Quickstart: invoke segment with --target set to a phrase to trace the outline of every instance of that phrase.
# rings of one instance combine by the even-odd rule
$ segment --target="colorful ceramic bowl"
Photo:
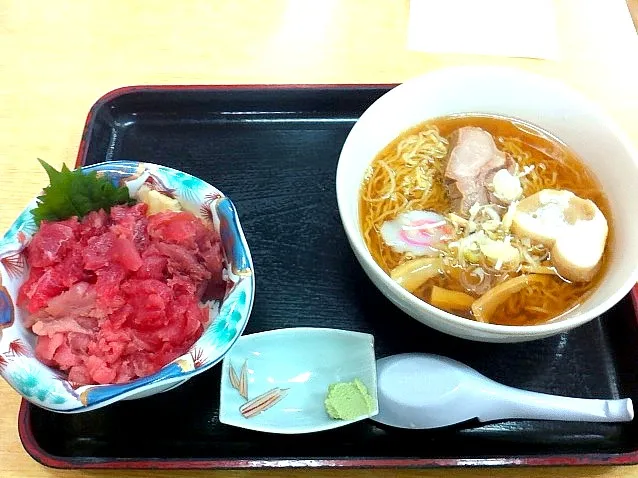
[[[376,366],[373,335],[336,329],[300,327],[274,330],[241,337],[223,361],[221,385],[219,418],[222,423],[252,430],[284,434],[298,434],[333,429],[374,416],[378,413]],[[371,408],[350,420],[333,419],[329,416],[324,405],[329,386],[335,383],[352,382],[356,379],[365,387],[370,397]]]
[[[220,191],[203,181],[186,173],[158,165],[128,161],[115,161],[83,167],[84,172],[96,171],[107,176],[118,185],[124,182],[134,193],[145,180],[172,191],[184,208],[211,222],[221,235],[225,258],[225,272],[229,281],[224,299],[211,304],[211,323],[188,353],[178,358],[152,375],[119,385],[90,385],[78,387],[71,383],[59,372],[43,364],[34,356],[35,336],[21,324],[26,313],[15,305],[20,286],[27,278],[28,270],[23,251],[36,228],[30,210],[36,206],[35,199],[25,208],[0,241],[0,375],[26,399],[39,406],[53,411],[71,413],[92,410],[125,399],[141,398],[171,389],[218,363],[243,332],[249,318],[254,298],[254,277],[251,257],[233,204]]]

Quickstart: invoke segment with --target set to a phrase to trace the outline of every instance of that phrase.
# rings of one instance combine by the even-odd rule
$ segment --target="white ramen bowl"
[[[489,342],[523,342],[548,337],[577,327],[601,315],[624,297],[638,280],[638,221],[636,217],[636,192],[638,188],[638,154],[630,142],[609,117],[583,97],[559,81],[512,68],[471,66],[448,68],[432,72],[403,83],[382,96],[366,110],[349,134],[343,147],[337,168],[336,187],[339,211],[351,247],[366,273],[383,294],[408,315],[439,331],[466,339]],[[358,212],[358,195],[365,171],[377,154],[403,131],[421,122],[441,116],[464,113],[499,115],[520,119],[539,127],[565,142],[595,174],[608,198],[612,209],[613,236],[608,245],[610,260],[603,280],[590,297],[573,310],[545,324],[526,326],[509,326],[475,322],[438,309],[411,294],[391,279],[373,259],[362,237]]]

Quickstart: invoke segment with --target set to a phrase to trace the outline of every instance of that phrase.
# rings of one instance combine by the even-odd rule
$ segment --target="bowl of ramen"
[[[634,191],[638,190],[638,153],[612,120],[579,94],[559,81],[518,70],[500,67],[457,67],[439,70],[411,80],[389,91],[366,110],[349,134],[338,161],[336,184],[339,211],[349,242],[362,267],[379,290],[408,315],[437,330],[466,339],[493,342],[520,342],[548,337],[577,327],[603,314],[630,291],[638,277],[638,223],[634,219]]]

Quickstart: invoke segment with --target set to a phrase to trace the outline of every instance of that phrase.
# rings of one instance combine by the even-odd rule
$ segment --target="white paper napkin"
[[[559,55],[555,13],[553,0],[411,0],[408,28],[408,48],[412,50],[436,53],[457,53],[524,57],[557,60]]]

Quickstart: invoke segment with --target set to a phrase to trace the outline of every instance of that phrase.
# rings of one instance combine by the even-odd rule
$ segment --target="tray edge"
[[[131,85],[118,87],[109,91],[97,99],[90,108],[86,118],[81,136],[78,152],[75,163],[76,168],[83,166],[85,162],[87,149],[87,140],[92,130],[94,118],[99,110],[110,102],[119,97],[132,93],[144,92],[177,91],[191,90],[195,91],[226,90],[239,90],[262,89],[270,90],[293,89],[328,89],[351,88],[355,89],[370,88],[394,88],[398,83],[378,83],[362,84],[346,83],[342,84],[304,83],[294,84],[289,84],[177,84]]]
[[[23,400],[21,404],[18,422],[19,434],[24,449],[34,460],[44,466],[59,469],[259,469],[300,468],[348,468],[352,469],[389,468],[444,468],[459,467],[572,466],[633,465],[638,463],[638,451],[616,454],[594,454],[551,456],[546,455],[536,456],[480,458],[410,459],[287,459],[260,460],[256,459],[223,460],[195,459],[149,459],[145,460],[112,458],[96,459],[85,458],[81,459],[66,458],[49,454],[42,449],[35,440],[30,427],[30,415],[28,411],[29,403]],[[633,296],[638,298],[638,288],[634,288]],[[634,307],[638,303],[634,299]]]

